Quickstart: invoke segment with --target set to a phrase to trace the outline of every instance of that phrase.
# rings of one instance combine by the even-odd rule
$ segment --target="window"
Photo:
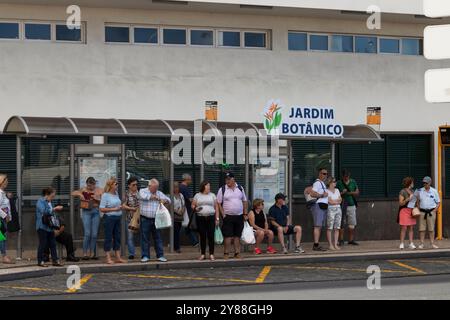
[[[19,39],[19,23],[0,22],[0,38],[3,39]]]
[[[356,44],[355,48],[355,52],[362,53],[377,53],[377,38],[375,37],[355,36],[355,44]]]
[[[158,29],[156,28],[151,28],[135,27],[134,30],[134,43],[146,43],[157,44],[158,42]]]
[[[241,46],[240,33],[239,31],[219,31],[218,34],[218,44],[219,46],[230,47],[239,47]]]
[[[288,49],[291,50],[296,51],[307,50],[307,33],[289,32],[288,35]]]
[[[380,38],[380,52],[383,53],[392,53],[396,54],[400,53],[400,43],[399,39]]]
[[[310,35],[310,50],[318,50],[327,51],[328,49],[328,35]]]
[[[105,26],[105,42],[112,43],[129,43],[130,39],[129,32],[129,27]]]
[[[341,35],[333,35],[331,41],[331,50],[335,52],[353,52],[353,44],[354,46],[353,36]]]
[[[25,25],[25,39],[34,40],[51,40],[51,25],[49,24],[27,23]]]
[[[265,48],[266,46],[266,33],[256,32],[244,32],[244,41],[245,47],[256,48]]]
[[[423,46],[422,42],[418,39],[402,39],[402,54],[405,55],[422,55],[423,50],[422,46]]]
[[[184,29],[163,29],[163,43],[166,44],[170,44],[185,45],[186,43],[186,30]]]
[[[214,32],[211,30],[191,30],[190,33],[190,39],[191,45],[214,46],[214,35],[213,37]]]
[[[5,173],[8,177],[9,182],[6,191],[16,193],[17,184],[17,180],[16,161],[17,160],[16,155],[17,155],[16,150],[16,136],[4,135],[0,135],[0,143],[2,150],[0,154],[0,173]]]
[[[56,27],[56,40],[59,41],[71,41],[78,42],[82,41],[81,34],[81,29],[70,29],[65,25],[61,25],[57,24]]]

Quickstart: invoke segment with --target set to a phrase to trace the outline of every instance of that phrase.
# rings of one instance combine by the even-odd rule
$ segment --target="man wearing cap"
[[[313,250],[316,251],[326,251],[326,249],[320,246],[319,242],[322,228],[326,225],[326,221],[328,205],[328,197],[327,188],[325,182],[328,177],[328,170],[325,168],[320,168],[318,171],[319,176],[314,183],[310,195],[318,200],[313,204],[311,208],[313,219],[314,226],[313,233],[313,237],[314,241]]]
[[[225,185],[219,189],[217,196],[217,200],[220,212],[222,214],[223,220],[222,232],[224,237],[224,259],[228,259],[232,240],[233,240],[235,252],[234,257],[238,259],[241,259],[240,250],[240,239],[244,226],[244,216],[247,212],[248,207],[247,198],[243,188],[236,183],[233,173],[228,172],[225,177]]]
[[[438,249],[438,246],[434,244],[434,231],[436,219],[436,215],[438,210],[440,206],[440,198],[437,190],[431,187],[432,180],[429,176],[423,177],[423,187],[415,192],[415,195],[418,200],[416,205],[419,207],[421,213],[419,219],[419,232],[421,244],[417,247],[420,249],[424,249],[424,245],[425,235],[428,228],[429,236],[432,248]]]
[[[304,251],[300,245],[302,234],[302,229],[300,225],[296,225],[296,226],[288,224],[289,210],[285,203],[286,196],[282,193],[278,193],[275,197],[275,204],[269,209],[269,213],[268,217],[273,233],[278,235],[278,238],[283,249],[283,253],[287,254],[288,252],[284,242],[284,235],[290,235],[295,234],[296,244],[295,253],[304,253]]]

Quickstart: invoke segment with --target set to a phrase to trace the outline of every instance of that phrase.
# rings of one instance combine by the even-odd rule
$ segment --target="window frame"
[[[155,25],[154,25],[135,24],[131,25],[130,24],[131,31],[130,40],[130,44],[134,45],[153,46],[159,46],[161,43],[160,27]],[[154,29],[156,29],[157,35],[157,42],[155,43],[149,43],[135,42],[135,28]]]
[[[111,45],[128,45],[132,44],[131,39],[132,41],[132,36],[134,37],[134,33],[132,34],[131,29],[132,31],[132,27],[130,24],[110,23],[105,23],[103,27],[103,40],[104,44]],[[110,42],[106,41],[106,28],[109,27],[124,27],[128,28],[129,34],[129,38],[128,42]]]
[[[355,39],[356,35],[354,34],[337,33],[333,33],[329,35],[329,52],[337,53],[352,54],[352,53],[355,54],[356,53],[355,50],[356,43]],[[343,36],[351,37],[352,39],[352,51],[348,52],[349,51],[333,51],[332,48],[332,42],[333,36],[338,36],[345,37]]]
[[[378,54],[385,55],[401,55],[402,49],[402,38],[398,37],[386,36],[379,36],[378,39]],[[393,40],[398,40],[399,42],[399,51],[398,53],[382,52],[381,49],[381,41],[382,39]]]
[[[223,48],[240,49],[244,48],[243,46],[242,31],[238,29],[225,29],[219,28],[221,29],[216,29],[216,46],[219,48]],[[220,45],[219,42],[219,32],[231,32],[238,33],[239,35],[239,39],[240,41],[239,46],[230,46]]]
[[[22,31],[22,21],[18,20],[8,19],[0,19],[0,23],[11,23],[18,24],[18,38],[0,38],[0,41],[13,41],[18,42],[16,41],[21,41],[24,39],[22,39],[24,31]]]
[[[309,48],[309,36],[308,32],[302,31],[300,31],[288,30],[288,39],[287,37],[288,43],[288,51],[299,52],[297,51],[304,52],[310,51]],[[293,50],[289,49],[289,34],[292,34],[290,33],[295,34],[304,34],[306,37],[306,49],[304,50]]]
[[[246,49],[265,50],[269,50],[270,46],[269,45],[269,40],[268,31],[266,30],[261,30],[247,29],[241,31],[241,42],[242,48]],[[246,33],[250,33],[263,34],[265,38],[265,46],[263,47],[250,47],[245,45],[245,35]]]
[[[214,29],[212,28],[190,27],[192,28],[188,28],[189,40],[188,46],[193,47],[208,48],[212,48],[216,47],[216,34]],[[205,31],[212,32],[213,40],[211,45],[206,45],[192,44],[191,30],[192,31]]]
[[[330,51],[330,47],[331,35],[333,34],[325,33],[308,33],[308,51],[315,52],[328,52]],[[311,49],[311,41],[310,37],[313,36],[327,36],[327,50],[315,49]]]
[[[400,44],[401,42],[400,49],[400,55],[405,56],[413,56],[411,57],[418,56],[423,56],[423,38],[414,37],[410,37],[406,36],[407,37],[400,37]],[[418,50],[419,50],[418,54],[404,54],[403,51],[403,40],[417,40],[419,45]],[[422,53],[420,53],[420,44],[422,40]]]
[[[354,35],[354,53],[359,54],[366,54],[364,55],[371,54],[379,54],[379,38],[381,38],[377,35],[368,35],[356,34],[358,35]],[[376,52],[357,52],[356,49],[356,41],[357,37],[371,38],[375,38],[376,40],[375,42],[377,47],[376,50]]]
[[[80,29],[80,41],[60,40],[56,39],[56,26],[59,25],[65,25],[65,22],[55,22],[52,24],[52,28],[54,29],[53,33],[54,35],[54,39],[51,39],[56,43],[62,43],[81,44],[85,44],[86,42],[86,37],[85,30],[86,30],[85,26],[85,22],[81,22]]]
[[[160,29],[161,44],[162,46],[177,47],[188,47],[190,42],[190,33],[188,32],[189,28],[187,27],[166,26],[161,26]],[[164,30],[184,30],[186,34],[185,43],[186,44],[174,44],[168,43],[170,44],[164,43]]]
[[[56,36],[54,30],[52,26],[55,23],[53,22],[38,20],[24,20],[23,22],[22,20],[23,28],[23,41],[30,42],[35,42],[46,43],[44,42],[50,43],[55,42],[54,40]],[[27,39],[26,34],[26,25],[29,24],[42,25],[42,24],[50,26],[50,39]]]

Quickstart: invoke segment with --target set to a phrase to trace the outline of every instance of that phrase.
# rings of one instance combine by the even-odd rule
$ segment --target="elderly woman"
[[[160,204],[167,204],[171,202],[169,198],[165,194],[158,190],[159,188],[159,183],[157,179],[150,179],[148,187],[149,188],[141,189],[139,193],[141,200],[140,204],[141,222],[141,245],[142,257],[141,262],[144,263],[150,261],[150,250],[149,245],[150,239],[150,235],[152,235],[154,243],[157,259],[161,262],[167,262],[167,260],[164,256],[162,239],[159,231],[155,225],[155,216]]]
[[[111,178],[106,183],[100,204],[100,210],[103,215],[105,236],[104,249],[106,256],[106,264],[115,264],[111,257],[111,249],[114,250],[117,264],[127,262],[121,258],[120,250],[121,230],[122,206],[122,202],[117,192],[118,186],[116,178]]]
[[[6,264],[11,264],[12,260],[6,255],[6,226],[7,222],[11,221],[11,212],[10,203],[5,191],[8,185],[8,179],[6,174],[0,174],[0,234],[0,253],[2,256],[2,262]]]
[[[88,259],[98,260],[97,255],[96,246],[98,233],[100,222],[99,205],[103,190],[96,186],[97,182],[92,176],[86,179],[86,186],[80,190],[73,191],[70,195],[80,198],[81,202],[81,214],[84,232],[83,243],[83,260],[90,260]]]
[[[135,257],[135,250],[134,239],[136,234],[138,230],[130,229],[130,222],[132,221],[134,214],[139,214],[135,212],[139,210],[140,203],[138,187],[139,183],[137,177],[132,177],[127,180],[128,189],[124,197],[123,205],[123,209],[127,210],[127,226],[128,224],[127,233],[127,243],[129,256],[129,260],[133,260]]]
[[[184,217],[186,211],[185,200],[183,195],[180,191],[180,187],[178,182],[174,182],[174,206],[173,210],[174,216],[174,249],[177,253],[181,253],[180,244],[180,234]]]

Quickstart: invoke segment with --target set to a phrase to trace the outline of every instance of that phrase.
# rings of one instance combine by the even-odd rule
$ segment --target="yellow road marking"
[[[450,264],[450,261],[446,260],[419,260],[419,262],[424,263],[437,263],[446,264]]]
[[[61,290],[51,289],[43,288],[31,287],[13,286],[9,286],[1,285],[0,288],[10,289],[23,290],[36,292],[40,292],[44,291],[49,292],[55,292],[62,293],[65,291]]]
[[[139,275],[125,274],[121,274],[126,277],[144,278],[163,279],[184,280],[189,280],[210,281],[222,281],[233,282],[250,283],[254,283],[256,282],[251,280],[235,279],[224,279],[220,278],[198,277],[189,277],[175,276],[153,275]]]
[[[288,268],[286,269],[292,268],[296,269],[313,270],[319,270],[338,271],[347,271],[362,272],[366,273],[367,269],[346,268],[336,267],[322,267],[302,266],[275,266],[273,267],[280,268]],[[388,273],[403,273],[410,274],[413,272],[408,271],[398,270],[382,269],[381,272]]]
[[[80,279],[79,285],[78,287],[76,286],[72,288],[65,291],[67,293],[74,293],[81,289],[81,286],[88,282],[92,277],[93,275],[91,274],[89,274]]]
[[[255,282],[258,283],[263,283],[270,272],[271,271],[271,267],[269,266],[265,266],[259,275],[256,279]]]
[[[411,270],[417,273],[426,274],[426,272],[422,270],[409,265],[401,262],[390,260],[388,261],[390,262],[401,267]]]

